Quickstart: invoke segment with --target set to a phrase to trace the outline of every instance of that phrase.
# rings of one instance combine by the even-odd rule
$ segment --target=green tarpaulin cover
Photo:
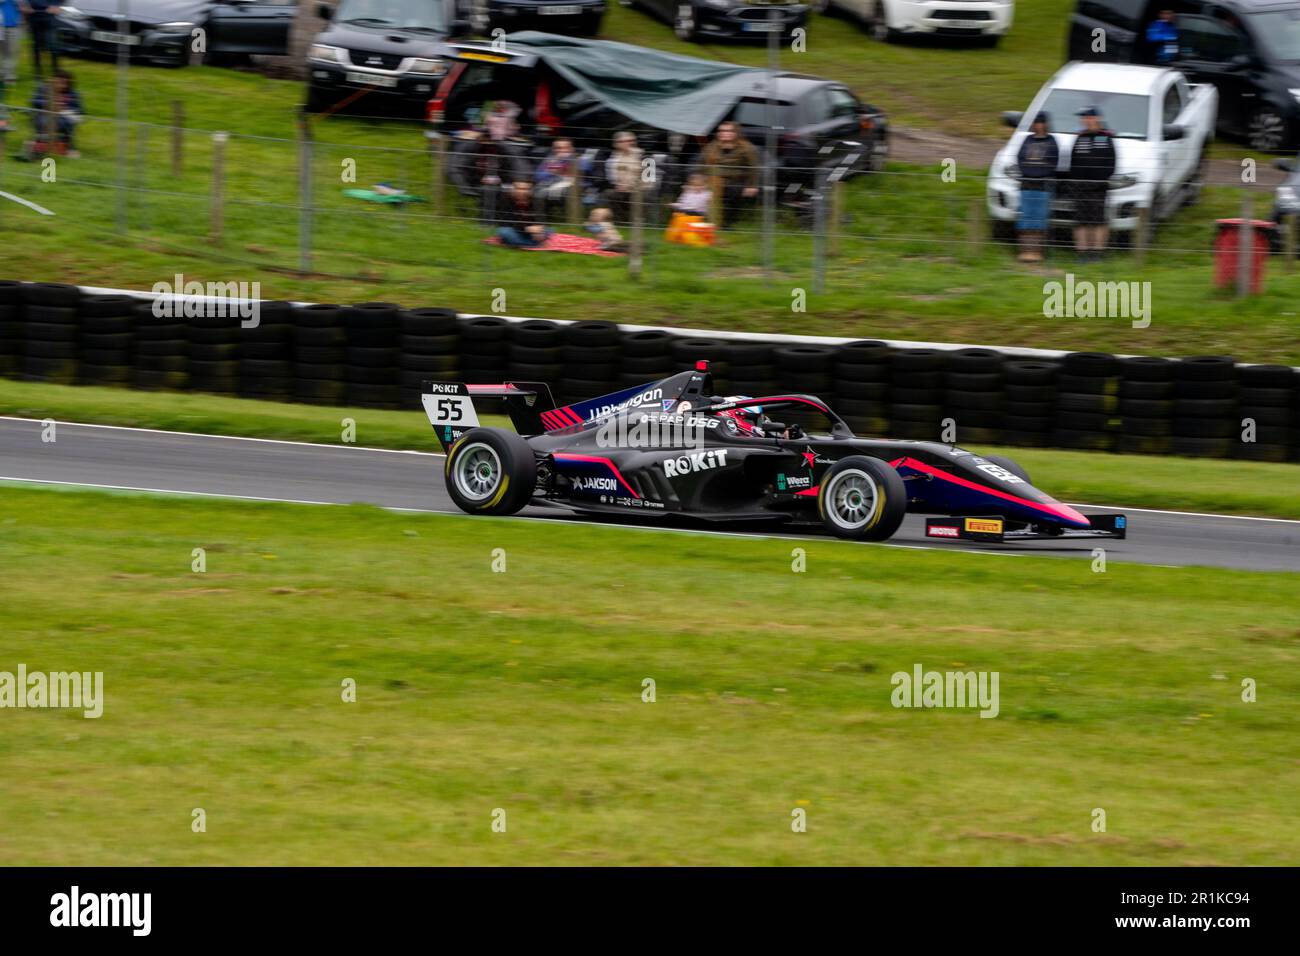
[[[766,70],[726,64],[616,42],[573,38],[532,31],[512,33],[505,38],[506,50],[537,55],[547,66],[576,87],[587,92],[631,120],[666,131],[692,135],[708,135],[742,96],[762,97]]]

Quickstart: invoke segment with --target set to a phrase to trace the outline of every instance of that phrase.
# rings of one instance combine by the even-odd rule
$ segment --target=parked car
[[[561,35],[595,36],[599,31],[606,8],[606,0],[472,0],[470,19],[476,32],[487,34],[498,28],[509,32],[534,28]]]
[[[1177,10],[1178,54],[1173,64],[1195,82],[1214,83],[1220,94],[1219,128],[1225,135],[1242,138],[1259,151],[1275,151],[1300,147],[1300,0],[1178,0],[1177,4],[1158,0],[1080,0],[1072,17],[1069,44],[1070,59],[1152,63],[1156,53],[1144,33],[1163,7]],[[1098,29],[1105,31],[1105,50],[1094,51],[1093,34]]]
[[[469,31],[469,23],[454,0],[341,0],[336,10],[321,3],[318,13],[331,24],[316,37],[308,52],[308,83],[306,109],[311,112],[343,107],[359,101],[358,110],[389,110],[420,117],[446,68],[444,57],[447,38]]]
[[[1012,26],[1015,0],[814,0],[814,9],[821,11],[834,8],[850,14],[866,24],[876,39],[891,42],[906,36],[925,36],[963,38],[996,45]]]
[[[697,42],[703,38],[732,37],[764,37],[777,31],[784,37],[791,37],[793,29],[805,27],[809,6],[794,0],[767,0],[763,2],[748,2],[744,0],[618,0],[623,6],[643,8],[653,16],[671,25],[677,37],[683,40]]]
[[[1122,233],[1137,229],[1141,209],[1148,209],[1152,223],[1197,200],[1203,181],[1208,148],[1213,139],[1218,93],[1211,84],[1191,84],[1179,71],[1167,68],[1117,64],[1072,63],[1065,66],[1044,85],[1025,112],[1004,113],[1004,121],[1016,131],[994,159],[987,180],[987,205],[996,233],[1009,235],[1019,210],[1018,151],[1034,117],[1041,111],[1048,112],[1059,147],[1061,176],[1065,179],[1079,122],[1076,113],[1084,107],[1096,107],[1115,138],[1116,170],[1106,202],[1110,229]],[[1071,225],[1074,211],[1068,190],[1058,190],[1052,208],[1053,224]]]
[[[1274,161],[1274,167],[1288,174],[1285,179],[1276,189],[1272,218],[1274,222],[1281,223],[1284,217],[1300,215],[1300,166],[1294,159],[1280,158]]]
[[[720,122],[733,119],[761,152],[766,148],[768,128],[775,129],[778,180],[788,201],[798,201],[820,167],[841,168],[846,175],[883,169],[889,151],[889,123],[883,111],[862,102],[840,82],[789,73],[771,74],[765,70],[730,66],[606,41],[569,41],[560,43],[539,33],[513,36],[506,46],[461,43],[448,45],[448,69],[429,105],[429,121],[435,128],[454,135],[481,125],[484,105],[504,99],[518,105],[519,135],[535,143],[531,153],[538,156],[552,139],[561,136],[595,152],[588,157],[599,168],[615,131],[627,129],[637,133],[639,143],[667,179],[661,188],[674,188]],[[639,87],[633,96],[616,80],[621,75],[645,77],[676,73],[679,83],[651,98]],[[696,105],[706,100],[712,112],[704,119]]]
[[[189,61],[196,30],[203,30],[207,55],[244,54],[286,55],[289,31],[295,12],[296,0],[271,0],[267,2],[247,2],[243,0],[130,0],[126,21],[121,21],[121,0],[80,0],[74,5],[61,5],[55,24],[60,51],[74,55],[103,55],[116,57],[123,45],[132,59],[172,66],[185,66]]]

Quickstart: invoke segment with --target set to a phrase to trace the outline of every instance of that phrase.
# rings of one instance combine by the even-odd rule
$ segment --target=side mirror
[[[326,21],[330,21],[332,19],[333,9],[328,4],[320,3],[317,7],[317,13],[319,18]]]
[[[1017,129],[1024,115],[1022,111],[1004,111],[1001,115],[1002,123],[1012,129]]]
[[[1295,165],[1292,160],[1284,158],[1279,158],[1274,160],[1273,164],[1274,168],[1284,172],[1291,173],[1295,171]]]
[[[1162,128],[1162,137],[1164,141],[1171,141],[1180,140],[1184,138],[1186,134],[1186,130],[1184,126],[1177,124],[1165,124]]]

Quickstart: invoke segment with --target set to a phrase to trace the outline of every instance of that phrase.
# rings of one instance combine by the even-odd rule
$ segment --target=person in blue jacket
[[[1157,19],[1150,24],[1146,31],[1146,39],[1152,48],[1156,63],[1162,65],[1172,63],[1179,55],[1179,35],[1176,23],[1176,15],[1174,9],[1161,9]]]
[[[1032,121],[1030,134],[1022,143],[1018,152],[1018,168],[1020,175],[1020,208],[1017,226],[1020,248],[1018,259],[1022,262],[1043,262],[1043,250],[1050,227],[1050,216],[1059,159],[1059,145],[1050,131],[1050,116],[1041,110]]]
[[[22,20],[17,0],[0,0],[0,71],[6,84],[11,85],[17,81],[17,63],[20,52],[21,26]]]

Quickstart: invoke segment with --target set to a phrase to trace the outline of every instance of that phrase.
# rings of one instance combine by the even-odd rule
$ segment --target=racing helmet
[[[733,422],[738,433],[758,437],[763,437],[762,423],[764,419],[762,406],[743,406],[738,408],[724,410],[717,413],[719,417]],[[747,400],[750,396],[729,396],[722,399],[722,403],[728,403]]]

